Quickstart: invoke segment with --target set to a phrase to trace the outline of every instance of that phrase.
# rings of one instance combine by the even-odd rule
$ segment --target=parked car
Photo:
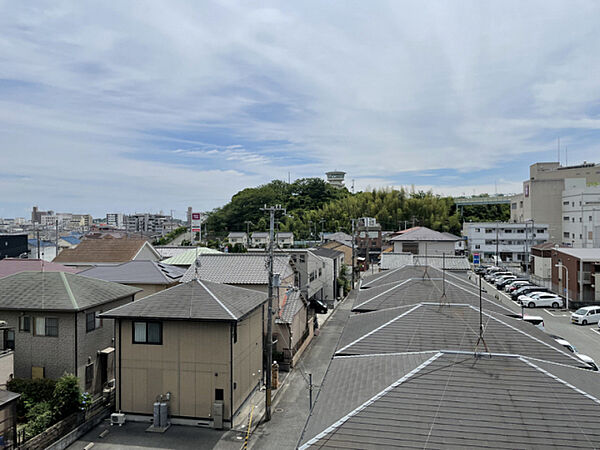
[[[571,314],[571,322],[577,324],[585,325],[589,324],[598,323],[600,319],[600,307],[594,306],[586,306],[588,307],[583,307]]]
[[[508,317],[512,317],[530,323],[543,331],[544,331],[544,319],[540,316],[526,315],[522,316],[518,313],[513,313],[515,314],[507,314]]]
[[[493,283],[495,282],[495,280],[502,276],[507,275],[513,275],[512,272],[506,271],[502,271],[498,272],[495,272],[491,274],[490,274],[485,277],[488,282]]]
[[[508,283],[507,284],[504,288],[505,291],[509,293],[513,292],[518,289],[524,286],[532,286],[529,281],[521,280],[513,280],[512,282]]]
[[[518,300],[518,297],[522,295],[526,295],[532,292],[549,292],[548,288],[533,285],[531,286],[525,286],[516,290],[512,292],[511,297],[514,301]]]
[[[494,282],[494,283],[498,289],[501,289],[504,285],[504,284],[517,278],[515,275],[506,275],[498,277],[497,277]]]
[[[558,308],[563,306],[564,304],[563,298],[555,294],[544,292],[534,292],[527,295],[519,296],[518,302],[522,305],[530,308],[535,307],[547,307]]]
[[[578,352],[577,348],[568,342],[568,341],[561,337],[556,335],[550,335],[557,343],[564,347],[568,350],[576,355],[580,360],[584,362],[589,366],[590,366],[591,370],[598,371],[598,367],[593,359],[587,355],[582,354]]]

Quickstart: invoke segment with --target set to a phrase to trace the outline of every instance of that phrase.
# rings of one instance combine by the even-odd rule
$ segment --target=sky
[[[520,192],[530,163],[558,160],[559,137],[561,163],[600,162],[597,140],[600,134],[600,26],[600,1],[582,1],[337,1],[265,2],[239,1],[44,1],[20,2],[0,1],[0,217],[29,217],[32,205],[61,212],[88,213],[100,218],[108,212],[165,212],[183,218],[188,205],[203,211],[225,204],[238,190],[278,179],[320,177],[330,170],[346,171],[346,186],[360,190],[393,186],[413,186],[442,195]]]

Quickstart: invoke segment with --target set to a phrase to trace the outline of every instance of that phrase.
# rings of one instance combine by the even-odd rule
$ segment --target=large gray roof
[[[460,238],[456,236],[451,237],[444,234],[440,232],[435,231],[425,227],[415,227],[415,229],[410,230],[391,239],[391,241],[441,241],[454,242],[460,240]]]
[[[254,254],[242,253],[240,254],[211,254],[199,256],[200,267],[198,269],[198,278],[205,280],[221,283],[232,284],[268,284],[267,254]],[[290,259],[290,255],[276,255],[274,258],[274,273],[280,273],[282,280],[293,274],[293,270],[289,263]],[[193,263],[182,278],[181,282],[186,282],[196,278],[196,268]]]
[[[162,285],[175,283],[179,281],[184,274],[186,270],[173,266],[153,261],[132,261],[114,266],[97,266],[78,273],[81,275],[93,278],[122,283],[137,284],[153,284]]]
[[[141,289],[70,273],[58,272],[22,272],[0,279],[0,310],[76,311],[83,310],[129,296],[141,291]]]
[[[479,310],[473,306],[445,305],[441,307],[434,303],[385,310],[350,316],[339,343],[336,355],[359,355],[389,353],[398,353],[447,350],[471,351],[475,348],[479,334]],[[517,354],[582,368],[588,367],[557,343],[548,335],[531,324],[500,314],[483,312],[484,338],[490,353]],[[485,351],[481,343],[478,351]]]
[[[333,259],[335,259],[343,255],[343,252],[337,250],[321,247],[317,247],[319,248],[310,248],[311,252],[318,256],[325,257]]]
[[[267,294],[252,290],[201,280],[193,280],[176,286],[106,312],[101,316],[111,318],[132,318],[186,320],[237,321],[267,301]]]
[[[337,357],[333,359],[301,439],[302,448],[396,448],[400,447],[421,448],[556,448],[596,448],[600,439],[598,420],[600,413],[600,378],[598,373],[547,363],[542,368],[535,359],[495,355],[475,357],[472,353],[433,353],[354,357]]]

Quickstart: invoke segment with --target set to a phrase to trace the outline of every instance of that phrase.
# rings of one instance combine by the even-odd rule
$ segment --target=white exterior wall
[[[534,265],[534,275],[545,280],[550,280],[552,277],[552,258],[537,256],[533,255]]]
[[[407,265],[413,265],[413,255],[409,253],[391,253],[381,253],[380,266],[381,270],[390,269],[395,269]]]
[[[600,186],[597,185],[587,186],[585,178],[565,179],[565,189],[562,196],[562,243],[574,247],[600,247]]]
[[[454,255],[455,251],[455,242],[449,241],[448,242],[444,241],[439,242],[431,241],[426,242],[418,242],[418,255],[426,255],[424,254],[432,255],[440,255],[444,254],[450,255]],[[409,241],[395,241],[394,244],[394,253],[404,253],[403,244],[405,242],[411,242]]]

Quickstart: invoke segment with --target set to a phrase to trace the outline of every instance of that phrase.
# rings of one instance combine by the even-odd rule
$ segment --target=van
[[[575,324],[588,325],[586,324],[598,323],[600,319],[600,306],[586,306],[588,307],[583,307],[571,314],[571,322]]]

